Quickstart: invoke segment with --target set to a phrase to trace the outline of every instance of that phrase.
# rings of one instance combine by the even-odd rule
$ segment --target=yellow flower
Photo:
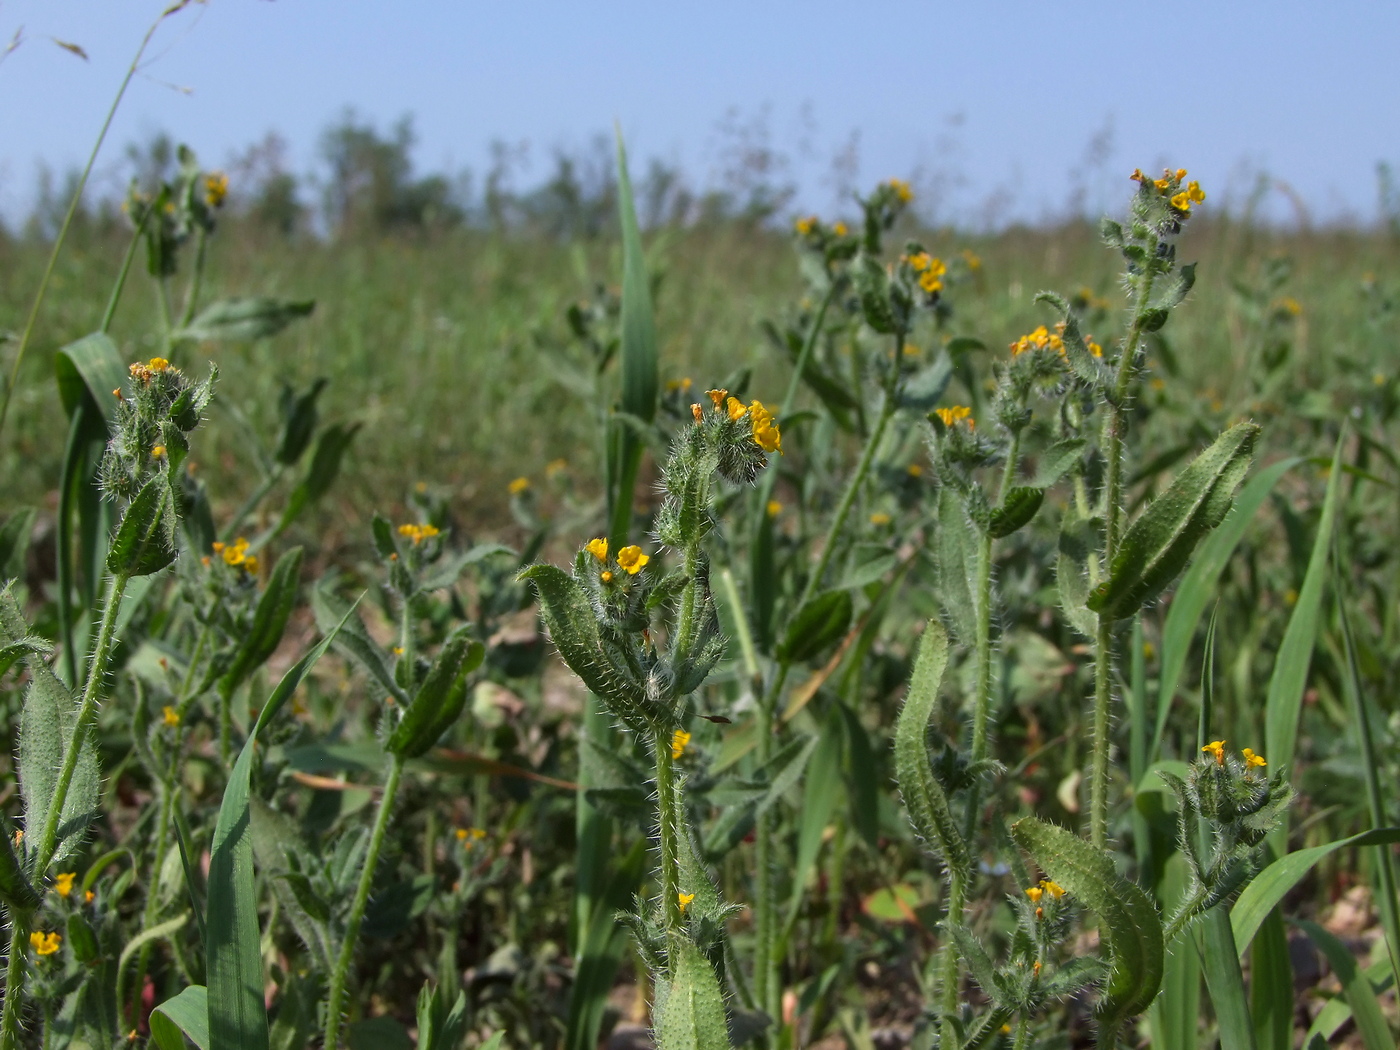
[[[1183,191],[1178,193],[1171,197],[1170,202],[1173,208],[1183,212],[1190,212],[1191,201],[1187,193]]]
[[[170,369],[170,363],[167,359],[160,357],[153,357],[147,363],[146,368],[150,371],[154,373],[164,372]]]
[[[917,463],[911,463],[907,468],[907,473],[912,477],[917,478],[923,476],[923,467]]]
[[[1053,898],[1058,899],[1064,896],[1066,892],[1063,888],[1056,883],[1050,880],[1042,880],[1040,886],[1044,891],[1050,894]]]
[[[687,746],[691,739],[691,734],[681,729],[674,730],[671,745],[672,759],[679,759],[684,753]]]
[[[600,580],[605,584],[609,583],[614,579],[614,574],[610,571],[605,571],[600,574]]]
[[[1182,168],[1180,169],[1176,169],[1175,176],[1178,182],[1186,177],[1188,173],[1186,169]]]
[[[753,439],[763,451],[783,454],[781,444],[781,434],[773,415],[760,401],[754,400],[749,407]]]
[[[869,520],[871,524],[878,526],[884,526],[890,524],[892,518],[888,513],[882,512],[877,512],[870,515]]]
[[[84,903],[91,903],[95,897],[95,893],[91,890],[84,891]]]
[[[153,447],[151,453],[153,457],[160,457],[166,455],[166,447],[162,444],[158,444]]]
[[[566,459],[562,458],[556,458],[545,465],[544,472],[547,479],[551,479],[567,469],[568,463]]]
[[[906,257],[906,261],[916,273],[921,273],[928,269],[933,261],[932,257],[925,251],[920,251]]]
[[[1219,766],[1224,764],[1225,751],[1224,746],[1226,742],[1224,739],[1211,742],[1201,748],[1201,752],[1211,753],[1215,758]]]
[[[940,291],[943,287],[943,283],[940,276],[931,268],[921,273],[918,282],[921,289],[930,294]]]
[[[728,395],[728,391],[723,389],[712,389],[705,392],[712,402],[716,411],[721,410]]]
[[[514,479],[508,484],[508,490],[511,495],[519,495],[525,491],[530,487],[530,482],[528,478],[522,476]]]
[[[257,575],[259,568],[259,558],[255,555],[249,555],[245,557],[242,568],[250,575]]]
[[[1058,349],[1062,346],[1062,340],[1056,347],[1057,336],[1052,336],[1043,324],[1031,332],[1024,335],[1008,346],[1014,356],[1033,350],[1054,347]]]
[[[908,182],[897,178],[892,178],[887,182],[901,203],[909,203],[913,197],[912,191]]]
[[[1206,198],[1206,194],[1201,188],[1199,182],[1193,180],[1188,185],[1186,192],[1188,197],[1195,203],[1203,203]]]
[[[1100,358],[1103,356],[1103,350],[1100,344],[1094,341],[1091,336],[1085,336],[1086,346],[1092,356]]]
[[[1278,305],[1283,308],[1286,312],[1292,316],[1299,316],[1302,312],[1302,307],[1298,300],[1290,296],[1279,299]]]
[[[982,261],[978,255],[970,249],[964,249],[961,254],[969,270],[975,272],[980,270],[982,266]]]
[[[425,540],[430,539],[439,535],[440,531],[437,527],[430,524],[419,524],[410,523],[399,526],[398,531],[400,535],[410,539],[415,547]]]
[[[747,413],[748,409],[737,399],[731,396],[726,399],[726,410],[728,417],[731,421],[738,421]]]
[[[833,233],[839,237],[843,237],[847,235],[848,229],[845,223],[838,220],[832,227]]]
[[[770,500],[767,504],[766,509],[768,516],[775,519],[781,512],[783,508],[782,504],[776,500]]]
[[[1167,178],[1155,180],[1153,182],[1156,189],[1160,192],[1166,191],[1171,186],[1171,180]]]
[[[30,934],[30,943],[40,957],[52,955],[58,951],[63,937],[58,932],[46,933],[35,931]]]
[[[606,538],[599,537],[591,540],[586,544],[585,549],[591,554],[600,562],[607,562],[609,546]]]
[[[228,176],[222,172],[212,172],[205,177],[205,199],[209,206],[219,208],[226,198],[229,186]]]
[[[1044,891],[1040,886],[1033,886],[1026,889],[1025,893],[1032,902],[1038,903],[1043,895]]]
[[[1135,168],[1130,178],[1132,181],[1143,182],[1149,181],[1139,168]]]
[[[816,227],[818,220],[813,216],[809,216],[798,219],[795,224],[796,231],[799,235],[806,236],[811,234]]]
[[[952,427],[958,422],[966,420],[970,429],[975,424],[971,418],[971,407],[958,405],[947,408],[940,408],[935,410],[937,415],[946,427]]]
[[[694,900],[695,896],[693,893],[678,893],[678,906],[681,913],[684,914],[688,905]]]
[[[162,710],[163,722],[166,727],[176,727],[180,724],[181,718],[177,711],[173,706],[165,705]]]
[[[239,537],[231,544],[225,544],[217,542],[213,545],[213,550],[221,555],[224,562],[231,567],[241,566],[247,568],[249,572],[253,572],[256,568],[248,568],[250,557],[247,553],[250,543],[245,537]],[[251,559],[256,567],[256,559],[254,555]]]
[[[629,575],[636,575],[649,561],[649,556],[643,552],[640,546],[633,545],[625,547],[618,551],[617,562]]]
[[[76,871],[67,873],[61,873],[56,876],[54,890],[61,897],[67,898],[71,893],[76,875]]]
[[[1267,765],[1266,761],[1262,756],[1257,754],[1250,748],[1243,748],[1242,755],[1246,768],[1263,767]]]

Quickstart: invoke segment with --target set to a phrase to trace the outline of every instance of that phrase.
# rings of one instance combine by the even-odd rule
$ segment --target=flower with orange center
[[[960,421],[967,421],[970,430],[975,425],[971,415],[971,407],[958,405],[947,408],[941,408],[934,410],[945,426],[950,428]]]
[[[649,561],[649,556],[643,552],[641,546],[626,546],[617,552],[617,564],[630,575],[635,575],[643,569]]]
[[[1225,760],[1225,747],[1226,741],[1222,739],[1211,742],[1201,748],[1202,753],[1209,753],[1213,755],[1218,765],[1223,765]]]
[[[1242,755],[1246,768],[1263,767],[1267,765],[1266,761],[1262,756],[1257,754],[1250,748],[1243,748]]]

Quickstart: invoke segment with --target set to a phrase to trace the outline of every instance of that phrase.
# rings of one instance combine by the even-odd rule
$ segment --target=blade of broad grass
[[[1200,958],[1192,938],[1182,936],[1168,946],[1161,992],[1153,1005],[1150,1016],[1153,1050],[1196,1050],[1200,1014]],[[1188,890],[1188,877],[1185,860],[1178,852],[1167,861],[1158,897],[1169,915]]]
[[[618,202],[623,254],[620,363],[621,375],[620,410],[647,422],[654,420],[658,386],[657,347],[650,287],[627,164],[625,146],[619,129],[617,136]],[[612,479],[609,488],[611,503],[609,536],[615,550],[625,545],[630,530],[633,494],[643,446],[631,429],[613,423],[609,443]]]
[[[798,846],[793,875],[792,892],[784,925],[784,937],[788,936],[796,920],[805,891],[808,877],[815,867],[825,831],[837,804],[841,782],[840,775],[843,739],[843,727],[840,713],[834,709],[826,720],[810,764],[817,774],[807,777],[804,786],[803,804],[798,819]]]
[[[1363,695],[1355,639],[1348,610],[1348,597],[1340,567],[1342,562],[1340,556],[1334,558],[1334,586],[1345,649],[1347,672],[1343,679],[1343,690],[1352,709],[1366,784],[1368,804],[1373,830],[1378,830],[1386,821],[1386,811],[1381,792],[1379,768],[1370,710]],[[1378,890],[1379,903],[1391,962],[1396,972],[1400,974],[1400,905],[1397,901],[1397,883],[1392,851],[1388,845],[1382,844],[1376,847]]]
[[[1340,939],[1314,922],[1300,920],[1295,924],[1305,932],[1326,957],[1341,986],[1367,1050],[1393,1050],[1396,1042],[1366,974],[1361,971],[1351,951]]]
[[[1338,437],[1316,536],[1302,586],[1279,648],[1267,692],[1265,712],[1266,757],[1275,767],[1293,765],[1300,712],[1317,632],[1328,559],[1332,547],[1331,536],[1341,489],[1339,482],[1342,475],[1340,468],[1344,436]],[[1269,837],[1275,853],[1281,857],[1288,853],[1288,828],[1286,823]]]
[[[196,985],[184,989],[179,994],[157,1006],[152,1013],[149,1022],[153,1040],[161,1050],[185,1050],[184,1036],[188,1037],[200,1050],[211,1050],[209,1029],[207,992],[205,987]]]
[[[1317,1015],[1302,1044],[1303,1050],[1326,1050],[1329,1042],[1339,1029],[1352,1018],[1352,1010],[1345,997],[1339,995],[1328,1002]],[[1394,979],[1388,959],[1368,967],[1364,972],[1364,976],[1378,995],[1388,990]]]
[[[1293,1031],[1293,975],[1285,926],[1280,909],[1276,907],[1268,913],[1253,943],[1250,955],[1250,1009],[1257,1047],[1261,1050],[1291,1050]]]
[[[1143,765],[1144,770],[1159,756],[1163,736],[1172,704],[1200,618],[1226,566],[1256,513],[1283,474],[1301,461],[1294,457],[1271,465],[1258,473],[1241,488],[1233,510],[1223,523],[1202,542],[1191,565],[1174,594],[1163,629],[1161,665],[1154,734]]]
[[[251,769],[259,733],[291,697],[308,671],[329,648],[338,632],[338,625],[285,674],[261,711],[235,763],[226,787],[213,836],[207,884],[206,957],[210,1050],[269,1050],[269,1034],[264,999],[264,988],[250,818]],[[354,614],[353,605],[345,618]]]
[[[1228,913],[1223,905],[1217,905],[1206,913],[1201,924],[1201,958],[1207,986],[1215,1011],[1221,1050],[1255,1050],[1256,1044],[1249,1003]]]
[[[1293,852],[1269,864],[1243,891],[1230,911],[1234,936],[1242,951],[1248,947],[1267,915],[1306,874],[1318,862],[1338,849],[1400,842],[1400,828],[1384,828],[1362,833],[1319,846]]]

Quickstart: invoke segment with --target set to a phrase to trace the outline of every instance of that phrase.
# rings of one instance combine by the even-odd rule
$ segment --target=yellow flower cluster
[[[906,204],[913,200],[913,195],[912,190],[908,181],[896,178],[892,178],[888,180],[887,184],[893,191],[900,203]]]
[[[180,715],[173,706],[167,705],[162,709],[163,722],[165,726],[172,728],[179,726],[181,721]]]
[[[927,252],[921,251],[905,257],[904,260],[918,276],[919,285],[925,291],[931,294],[944,288],[942,278],[946,275],[947,269],[946,264],[939,258],[930,256]]]
[[[948,408],[940,408],[935,410],[936,414],[946,427],[953,427],[957,422],[966,421],[970,430],[975,427],[975,421],[971,416],[971,407],[958,405]]]
[[[259,565],[259,560],[257,554],[248,554],[249,542],[246,538],[239,537],[231,544],[215,541],[211,547],[215,554],[219,554],[226,565],[233,567],[241,567],[251,575],[256,575]]]
[[[129,367],[129,374],[144,385],[148,385],[155,374],[167,372],[178,374],[180,369],[173,367],[168,360],[162,357],[154,357],[145,363],[139,362],[133,362]]]
[[[1027,888],[1025,892],[1032,902],[1038,903],[1047,892],[1054,899],[1060,899],[1066,894],[1065,890],[1055,882],[1047,879],[1034,886]]]
[[[515,496],[523,493],[530,488],[530,482],[527,477],[521,476],[512,480],[508,486],[508,491],[510,495]]]
[[[398,534],[410,539],[414,546],[418,546],[424,541],[438,536],[441,532],[438,528],[430,524],[419,524],[409,523],[398,526]]]
[[[61,948],[62,937],[58,932],[47,933],[35,931],[30,934],[30,943],[38,955],[42,957],[54,954]]]
[[[1131,179],[1145,185],[1151,185],[1160,196],[1169,196],[1171,207],[1183,213],[1188,213],[1193,203],[1199,204],[1205,202],[1206,196],[1198,181],[1192,180],[1182,189],[1182,182],[1186,179],[1187,169],[1166,170],[1161,179],[1150,179],[1139,169],[1134,170]]]
[[[212,172],[205,176],[205,198],[208,205],[215,208],[220,207],[228,194],[229,182],[228,176],[222,172]]]
[[[764,451],[782,453],[780,432],[772,412],[757,399],[745,406],[736,398],[728,396],[728,390],[713,389],[706,392],[716,411],[724,411],[731,421],[738,421],[747,415],[750,419],[753,441]],[[692,411],[698,423],[702,417],[700,407],[693,404]]]
[[[67,898],[71,893],[76,876],[76,872],[70,872],[68,873],[61,873],[56,876],[54,890],[60,897]]]
[[[808,236],[817,228],[819,221],[816,216],[808,216],[797,219],[795,223],[795,229],[798,234],[802,236]]]
[[[680,729],[674,731],[671,743],[672,760],[681,758],[685,750],[691,739],[691,734]]]
[[[1008,345],[1014,356],[1030,351],[1049,348],[1064,354],[1063,338],[1059,335],[1049,332],[1045,325],[1041,325],[1031,332],[1024,335]]]
[[[478,841],[484,838],[486,834],[484,830],[476,827],[466,828],[455,828],[454,834],[457,840],[464,844],[465,848],[470,849]]]
[[[684,914],[688,905],[695,899],[695,894],[691,893],[678,893],[678,908],[681,913]]]

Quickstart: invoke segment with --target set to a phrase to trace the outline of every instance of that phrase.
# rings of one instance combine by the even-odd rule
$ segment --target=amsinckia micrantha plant
[[[649,746],[655,761],[658,898],[626,917],[657,988],[654,1015],[659,1046],[721,1048],[729,1046],[722,982],[726,920],[738,907],[724,903],[694,848],[683,799],[684,779],[674,767],[688,745],[688,703],[723,655],[725,646],[710,585],[705,539],[716,527],[714,508],[720,479],[737,484],[751,483],[765,466],[769,452],[781,452],[781,433],[772,412],[758,400],[746,405],[723,390],[710,390],[709,403],[692,405],[693,425],[683,426],[673,441],[665,473],[665,498],[655,521],[656,539],[681,556],[681,565],[659,576],[649,555],[638,545],[611,551],[605,538],[590,539],[577,553],[571,575],[552,565],[534,565],[520,575],[536,586],[545,622],[563,659],[614,716]]]

